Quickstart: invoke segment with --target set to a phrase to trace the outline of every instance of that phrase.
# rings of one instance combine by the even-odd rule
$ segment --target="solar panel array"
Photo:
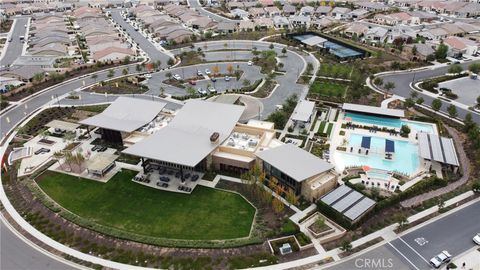
[[[349,219],[353,221],[362,215],[370,209],[375,205],[375,201],[354,190],[346,185],[342,185],[324,196],[321,199],[322,202],[328,205]]]

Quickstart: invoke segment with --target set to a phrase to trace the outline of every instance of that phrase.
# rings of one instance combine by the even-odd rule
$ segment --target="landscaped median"
[[[164,246],[187,247],[225,247],[238,246],[262,242],[261,240],[250,237],[250,233],[256,209],[240,195],[230,192],[199,186],[189,195],[172,192],[166,192],[142,186],[130,181],[137,172],[125,170],[118,173],[107,183],[102,183],[54,172],[48,171],[37,177],[36,181],[38,185],[47,195],[42,200],[53,200],[61,206],[57,209],[62,216],[71,221],[80,225],[108,235],[140,242]]]

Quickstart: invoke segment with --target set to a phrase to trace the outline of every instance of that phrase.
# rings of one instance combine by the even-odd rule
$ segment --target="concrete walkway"
[[[381,102],[381,108],[388,108],[388,104],[391,102],[395,101],[396,100],[400,100],[401,98],[400,96],[394,95],[386,99]]]

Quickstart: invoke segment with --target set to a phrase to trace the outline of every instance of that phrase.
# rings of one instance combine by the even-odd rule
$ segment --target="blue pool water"
[[[407,125],[412,129],[418,132],[434,133],[433,124],[415,122],[409,121],[393,118],[380,117],[347,112],[345,114],[345,118],[351,118],[353,123],[354,122],[362,123],[366,124],[383,126],[396,128],[400,128],[404,125]]]
[[[370,170],[367,174],[368,177],[379,179],[388,180],[392,177],[390,175],[386,173],[376,172],[370,172]]]
[[[395,171],[409,175],[413,175],[418,169],[420,164],[418,146],[407,141],[393,140],[395,145],[395,152],[392,160],[385,160],[383,154],[376,154],[375,152],[383,153],[385,146],[385,139],[383,138],[372,136],[371,139],[370,154],[368,155],[336,151],[334,155],[335,162],[339,167],[341,169],[352,166],[362,166],[366,165],[372,168],[384,170],[392,172]],[[350,147],[359,148],[361,144],[362,135],[352,133],[349,140],[349,146],[347,151],[350,151]]]

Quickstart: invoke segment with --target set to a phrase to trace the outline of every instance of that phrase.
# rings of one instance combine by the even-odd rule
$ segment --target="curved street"
[[[410,97],[410,93],[414,91],[409,84],[421,81],[428,78],[444,75],[448,70],[449,66],[447,65],[432,69],[431,67],[426,67],[425,69],[417,71],[393,72],[386,74],[378,76],[384,79],[384,83],[391,82],[395,83],[395,87],[392,91],[392,93],[402,97],[406,98]],[[472,118],[475,122],[480,124],[480,114],[457,106],[458,117],[463,119],[467,113],[472,113]],[[433,97],[427,94],[417,91],[419,97],[421,97],[425,100],[424,104],[430,105],[434,99]],[[441,111],[447,113],[447,108],[451,103],[442,100],[442,104]],[[460,64],[466,71],[469,65],[473,63],[480,62],[480,60],[467,62]]]

